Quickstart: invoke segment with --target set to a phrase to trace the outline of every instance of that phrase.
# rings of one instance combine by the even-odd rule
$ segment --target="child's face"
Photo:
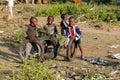
[[[69,21],[69,25],[72,26],[76,25],[75,24],[75,19],[70,19]]]
[[[48,19],[48,23],[49,25],[53,24],[54,20],[52,17],[49,17]]]
[[[68,18],[66,14],[63,19],[63,20],[67,20]]]
[[[38,24],[38,20],[37,19],[33,19],[32,21],[32,25],[35,26]]]

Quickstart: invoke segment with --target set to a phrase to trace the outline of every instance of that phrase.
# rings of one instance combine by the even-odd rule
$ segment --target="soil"
[[[119,80],[120,78],[120,60],[110,58],[109,55],[120,53],[120,46],[119,46],[116,48],[108,48],[108,46],[115,45],[120,45],[120,24],[111,24],[102,22],[102,23],[83,22],[77,22],[77,25],[79,25],[82,32],[82,34],[81,38],[82,42],[81,44],[83,48],[85,57],[89,57],[94,56],[98,58],[99,57],[105,60],[107,60],[111,62],[112,64],[108,66],[94,65],[93,65],[86,61],[84,61],[79,58],[81,54],[79,50],[80,49],[77,49],[76,58],[72,61],[71,62],[65,61],[66,51],[65,49],[60,49],[60,50],[59,54],[55,60],[52,60],[54,64],[66,66],[71,66],[75,68],[77,68],[76,67],[80,69],[85,68],[89,68],[87,67],[92,66],[91,70],[92,69],[98,68],[102,71],[100,72],[110,73],[117,70],[119,73],[111,77],[115,80]],[[15,9],[14,12],[15,16],[12,20],[6,21],[5,16],[8,15],[7,9],[5,8],[4,12],[0,11],[1,16],[0,14],[0,31],[5,31],[2,33],[0,33],[0,74],[2,74],[2,76],[0,76],[1,77],[4,79],[6,75],[7,75],[13,71],[11,70],[19,69],[20,61],[19,54],[18,56],[19,50],[19,44],[13,42],[12,39],[12,34],[18,30],[24,27],[25,24],[29,24],[29,17],[34,14],[32,12],[28,12],[29,15],[27,16],[25,15],[21,16],[22,13],[18,13],[17,11],[19,10]],[[38,17],[39,23],[38,25],[39,27],[44,25],[45,23],[46,25],[47,17]],[[56,16],[55,19],[55,23],[58,27],[58,28],[60,32],[59,22],[60,24],[61,18],[58,16]],[[99,25],[101,27],[95,27],[95,25]],[[0,6],[0,10],[2,7],[4,6]],[[106,79],[101,79],[104,80]],[[108,80],[107,78],[106,80]]]

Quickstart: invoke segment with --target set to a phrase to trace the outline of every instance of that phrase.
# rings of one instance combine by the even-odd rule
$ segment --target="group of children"
[[[80,28],[76,25],[76,21],[74,17],[72,15],[68,20],[67,15],[68,14],[62,14],[61,16],[62,20],[60,24],[61,29],[61,33],[63,37],[64,36],[70,39],[74,39],[74,41],[78,46],[81,53],[80,59],[84,59],[84,56],[83,51],[81,45],[81,37],[80,39],[81,33]],[[56,25],[54,23],[54,17],[52,16],[48,16],[47,20],[47,24],[43,26],[44,32],[45,30],[46,35],[53,37],[51,38],[56,37],[56,34],[58,34],[58,31]],[[31,17],[30,19],[30,23],[28,27],[27,34],[28,36],[27,37],[30,41],[31,42],[38,42],[37,39],[36,32],[36,28],[38,20],[36,17]],[[71,46],[71,50],[74,50],[72,48]]]

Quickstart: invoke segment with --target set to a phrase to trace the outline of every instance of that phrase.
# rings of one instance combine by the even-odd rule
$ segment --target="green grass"
[[[9,79],[12,80],[53,80],[53,76],[52,73],[48,68],[48,64],[38,62],[35,58],[33,58],[30,60],[24,61],[23,65],[22,63],[20,69],[18,70],[14,70],[12,75],[6,77]]]

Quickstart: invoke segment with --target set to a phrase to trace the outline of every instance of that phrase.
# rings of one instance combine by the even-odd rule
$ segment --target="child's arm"
[[[46,25],[43,27],[43,30],[45,30],[45,34],[50,35],[50,32],[49,34],[48,29]]]
[[[54,33],[57,34],[58,34],[58,31],[56,25],[55,28]]]
[[[82,34],[82,32],[81,32],[79,27],[77,25],[76,30],[76,36],[80,38],[80,37]]]

